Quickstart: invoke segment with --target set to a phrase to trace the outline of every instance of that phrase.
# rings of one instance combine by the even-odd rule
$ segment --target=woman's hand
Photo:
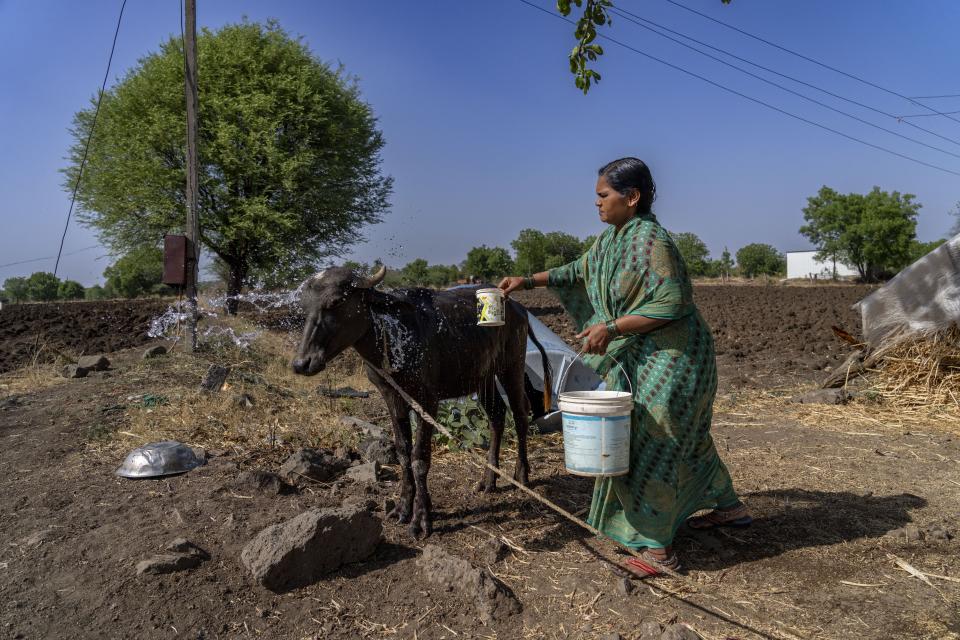
[[[497,287],[503,290],[504,297],[508,297],[510,293],[516,290],[525,288],[524,277],[504,277]]]
[[[576,338],[584,340],[583,344],[585,352],[593,354],[605,354],[608,345],[612,339],[604,323],[598,323],[587,328],[583,331],[576,335]]]

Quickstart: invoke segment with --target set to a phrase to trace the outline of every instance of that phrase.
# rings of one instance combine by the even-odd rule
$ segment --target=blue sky
[[[366,0],[331,2],[198,0],[198,22],[209,29],[242,19],[276,18],[289,32],[302,36],[318,59],[343,64],[359,81],[364,99],[372,105],[386,139],[382,168],[396,180],[391,210],[351,256],[399,266],[417,257],[440,263],[460,262],[470,247],[481,244],[507,246],[521,229],[561,230],[582,237],[602,230],[592,203],[596,168],[611,159],[633,154],[649,162],[658,185],[656,211],[667,229],[696,232],[715,254],[753,242],[767,242],[784,251],[809,247],[798,233],[805,199],[825,184],[844,192],[865,192],[874,186],[916,194],[922,205],[918,233],[923,241],[944,236],[954,220],[948,213],[960,196],[960,178],[864,147],[719,90],[610,43],[597,67],[604,79],[586,97],[574,88],[565,57],[573,44],[571,27],[515,0],[393,2]],[[120,2],[91,0],[79,3],[0,0],[0,119],[4,124],[0,137],[0,264],[55,255],[69,202],[58,173],[71,140],[67,130],[74,112],[85,106],[102,79]],[[807,2],[681,0],[700,11],[908,96],[960,93],[959,3],[948,0]],[[745,77],[618,18],[606,34],[745,93],[870,142],[960,172],[960,160],[870,128]],[[822,87],[898,115],[923,112],[918,107],[753,41],[661,0],[619,0],[627,10]],[[118,40],[111,82],[180,28],[177,0],[129,0]],[[70,224],[59,274],[91,285],[111,261],[91,230]],[[885,127],[960,154],[960,146],[821,95],[810,94]],[[960,143],[960,124],[938,116],[912,120]],[[53,268],[51,260],[0,268],[0,279]],[[960,110],[959,98],[926,101],[940,110]],[[531,0],[554,11],[549,0]]]

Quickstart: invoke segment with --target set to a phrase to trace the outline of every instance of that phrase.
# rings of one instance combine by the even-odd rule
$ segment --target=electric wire
[[[960,140],[954,139],[907,121],[901,121],[902,117],[853,99],[849,98],[800,79],[755,62],[724,49],[715,46],[697,39],[687,34],[674,30],[621,8],[617,7],[610,10],[630,22],[633,22],[632,18],[718,52],[767,72],[818,91],[825,94],[898,121],[913,128],[951,143],[960,146]],[[940,115],[935,113],[926,115]],[[960,113],[960,112],[945,112],[949,113]]]
[[[722,90],[750,101],[797,120],[866,146],[915,163],[924,166],[960,177],[960,172],[924,161],[873,143],[864,140],[796,114],[726,86],[687,69],[645,52],[637,48],[606,35],[598,34],[598,37],[680,72],[705,82]],[[520,2],[547,15],[572,25],[576,24],[573,20],[553,13],[527,0],[517,0]]]
[[[0,264],[0,268],[4,268],[14,266],[31,263],[54,259],[57,256],[48,256],[46,257],[29,259],[5,264]],[[62,255],[65,257],[73,255],[96,248],[101,247],[98,243],[97,245],[93,245],[71,252]]]
[[[931,107],[903,94],[827,64],[744,30],[687,6],[675,0],[665,0],[666,2],[702,17],[751,38],[824,68],[879,90],[908,101],[916,105],[931,111],[936,115],[941,115],[952,121],[960,123],[960,121]]]
[[[117,22],[106,69],[95,109],[93,118],[87,138],[85,142],[83,154],[75,183],[72,192],[71,201],[59,247],[53,275],[57,273],[65,239],[74,207],[78,190],[88,155],[90,143],[94,132],[110,70],[124,10],[127,0],[123,0]]]
[[[845,116],[866,125],[898,137],[956,158],[960,158],[960,154],[952,152],[881,126],[855,115],[837,108],[752,72],[663,33],[654,28],[642,23],[647,21],[642,18],[633,19],[632,14],[628,15],[615,9],[610,10],[620,17],[638,26],[722,64],[754,78],[834,112]]]

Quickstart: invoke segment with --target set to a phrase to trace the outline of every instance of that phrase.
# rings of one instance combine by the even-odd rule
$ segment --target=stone
[[[278,591],[308,585],[343,565],[364,560],[373,554],[382,537],[382,522],[365,509],[355,506],[329,509],[311,509],[285,522],[264,529],[244,547],[241,553],[241,561],[258,583],[271,590]]]
[[[632,580],[628,578],[624,577],[625,578],[618,578],[616,582],[616,589],[619,594],[626,596],[633,592],[635,590],[635,586]]]
[[[641,623],[639,631],[639,640],[660,640],[662,633],[662,629],[660,624],[654,621],[646,621]]]
[[[208,392],[217,392],[221,390],[231,370],[230,367],[217,364],[212,364],[202,378],[200,385],[200,390]]]
[[[951,540],[953,536],[951,532],[940,525],[932,525],[926,529],[924,538],[928,541],[947,541]]]
[[[843,389],[819,389],[795,396],[791,400],[790,402],[806,404],[829,404],[834,405],[845,404],[849,399],[849,394]]]
[[[346,477],[356,482],[369,484],[378,482],[379,476],[379,463],[375,462],[369,462],[356,465],[347,469],[346,473]]]
[[[47,542],[53,538],[55,533],[55,528],[48,528],[36,532],[18,541],[18,546],[31,547],[35,547]]]
[[[485,569],[479,569],[466,560],[452,555],[437,545],[429,544],[424,547],[423,552],[417,560],[417,565],[427,582],[440,587],[447,591],[456,591],[473,604],[480,620],[486,625],[490,622],[503,620],[522,611],[522,606],[510,589]]]
[[[323,396],[333,398],[353,398],[362,399],[367,398],[370,396],[369,392],[356,390],[350,387],[331,388],[324,386],[318,386],[316,390],[317,393]]]
[[[65,378],[72,379],[85,378],[88,374],[88,369],[79,366],[75,364],[68,364],[63,367],[62,372],[62,376]]]
[[[166,347],[162,345],[155,345],[145,350],[143,354],[143,359],[149,359],[154,358],[165,355],[168,351]]]
[[[78,359],[77,366],[89,370],[90,371],[104,371],[110,367],[110,361],[104,355],[96,355],[94,356],[85,356]]]
[[[386,438],[387,434],[383,428],[379,426],[352,416],[341,416],[339,421],[342,426],[359,429],[365,436],[376,438]]]
[[[322,482],[328,482],[341,474],[349,467],[350,461],[342,458],[338,458],[327,452],[306,448],[302,448],[293,453],[280,467],[279,474],[282,478],[295,484],[299,484],[306,479]]]
[[[136,568],[137,575],[150,574],[156,575],[177,572],[193,568],[200,565],[203,560],[202,556],[191,554],[173,553],[156,555],[137,563]]]
[[[362,440],[358,447],[361,457],[368,462],[374,462],[384,465],[391,465],[398,464],[398,459],[394,443],[384,437],[373,437]]]
[[[204,560],[209,559],[209,554],[197,545],[183,537],[179,537],[174,539],[165,546],[165,550],[171,552],[196,556]]]
[[[686,624],[679,623],[677,624],[673,624],[667,627],[660,636],[661,640],[701,640],[701,636],[698,634]]]
[[[504,541],[499,538],[491,537],[481,544],[479,549],[484,562],[488,565],[493,565],[503,560],[510,552],[510,548],[506,545]]]
[[[601,640],[623,640],[621,634],[617,632],[611,632],[600,636]]]
[[[256,404],[253,396],[248,393],[236,393],[232,398],[233,405],[242,408],[251,408]]]
[[[234,483],[235,488],[239,490],[262,492],[269,495],[284,495],[294,492],[295,488],[283,480],[278,474],[258,469],[243,472],[239,475]]]

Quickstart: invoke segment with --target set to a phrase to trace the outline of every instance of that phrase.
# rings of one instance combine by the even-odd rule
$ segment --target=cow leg
[[[521,358],[519,371],[504,371],[501,375],[500,381],[506,392],[514,420],[517,434],[517,459],[513,479],[526,486],[529,481],[529,463],[527,454],[528,418],[528,401],[525,388],[523,361]]]
[[[499,456],[506,415],[506,407],[496,388],[495,378],[491,375],[488,380],[482,383],[479,396],[480,402],[485,411],[490,422],[490,442],[488,452],[488,464],[499,469]],[[497,476],[493,470],[486,468],[482,479],[477,486],[477,492],[491,493],[495,490]]]
[[[398,522],[404,524],[410,522],[413,509],[414,491],[413,473],[411,467],[411,451],[412,443],[410,419],[409,415],[410,407],[395,391],[392,387],[375,372],[367,369],[368,378],[380,391],[390,414],[393,429],[394,441],[400,467],[400,497],[395,507],[387,514],[387,518],[397,518]]]
[[[410,531],[414,538],[427,537],[432,534],[432,522],[431,513],[432,505],[427,485],[427,477],[431,463],[433,426],[418,416],[417,422],[417,434],[412,453],[413,480],[415,484],[412,519],[410,523]],[[438,401],[423,402],[423,407],[428,415],[437,415]]]

